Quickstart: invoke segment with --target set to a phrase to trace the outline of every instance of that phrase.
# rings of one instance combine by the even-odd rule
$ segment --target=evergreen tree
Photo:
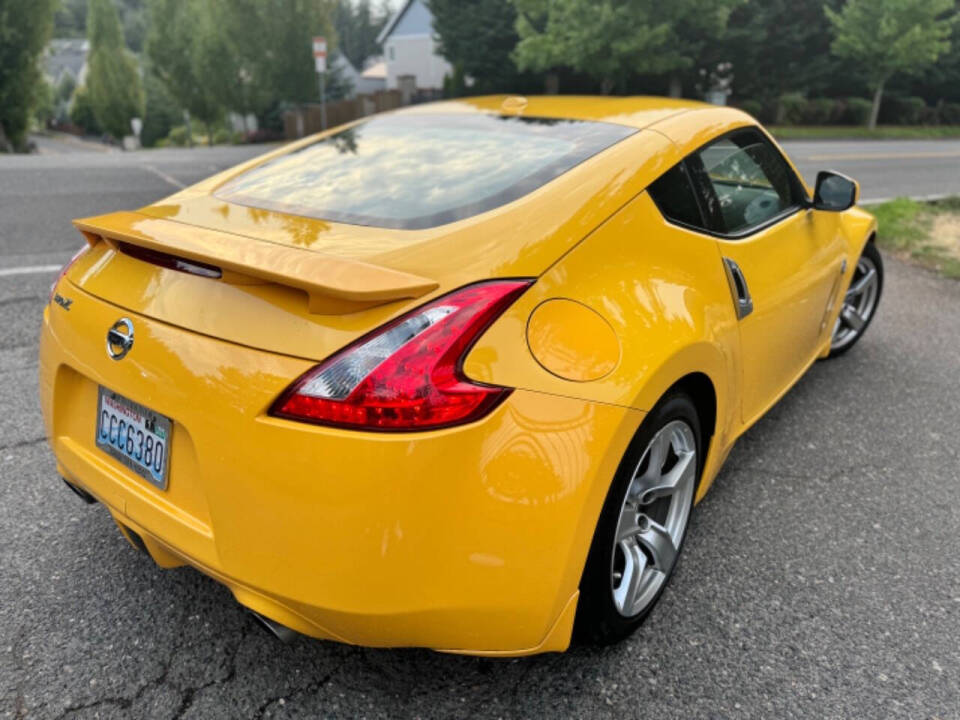
[[[0,151],[20,148],[23,143],[33,105],[40,99],[40,74],[37,63],[50,32],[55,0],[4,0],[0,5]]]
[[[94,113],[100,126],[117,140],[131,133],[130,119],[143,116],[143,95],[137,63],[124,45],[118,13],[112,0],[90,0],[87,22],[88,37],[90,42],[89,68],[86,83]]]

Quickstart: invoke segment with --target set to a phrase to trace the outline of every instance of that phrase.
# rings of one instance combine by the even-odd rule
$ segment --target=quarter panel
[[[464,371],[475,380],[641,409],[648,412],[669,387],[688,373],[701,372],[710,378],[717,392],[719,444],[726,444],[736,422],[735,403],[739,388],[739,335],[731,296],[715,239],[667,224],[646,192],[641,194],[553,267],[486,332],[465,360]],[[621,354],[616,367],[602,378],[588,382],[575,382],[553,375],[537,363],[524,340],[528,318],[540,304],[552,298],[566,298],[581,303],[604,317],[619,339]]]

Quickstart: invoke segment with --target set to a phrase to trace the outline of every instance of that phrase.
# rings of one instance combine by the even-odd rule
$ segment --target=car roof
[[[520,116],[606,122],[620,124],[640,129],[649,127],[672,117],[695,111],[700,113],[723,114],[724,109],[707,103],[689,100],[648,96],[633,96],[629,97],[554,95],[532,96],[491,95],[408,106],[396,112],[408,114],[457,113],[494,113]]]

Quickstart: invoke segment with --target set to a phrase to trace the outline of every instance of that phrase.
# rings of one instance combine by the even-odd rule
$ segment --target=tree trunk
[[[191,122],[190,114],[188,110],[183,111],[184,116],[186,132],[187,139],[187,143],[188,147],[193,148],[193,142]]]
[[[208,147],[213,147],[212,129],[209,121],[204,123],[207,133]]]
[[[670,76],[669,87],[669,96],[673,98],[678,98],[682,97],[682,80],[679,75],[674,74]]]
[[[870,130],[876,129],[883,95],[886,78],[879,80],[874,96],[872,108],[868,126]]]
[[[601,82],[601,93],[604,95],[610,95],[612,91],[615,86],[615,81],[609,78],[604,78]]]

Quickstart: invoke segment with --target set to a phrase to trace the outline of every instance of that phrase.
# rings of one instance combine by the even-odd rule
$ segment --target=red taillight
[[[53,302],[53,299],[55,295],[56,289],[61,280],[67,273],[74,263],[82,257],[90,247],[88,244],[84,244],[61,269],[51,286],[48,300],[48,304]]]
[[[319,424],[368,430],[409,431],[444,427],[473,421],[490,411],[509,394],[511,389],[474,383],[464,376],[461,369],[462,360],[476,339],[532,282],[528,280],[484,282],[463,288],[409,313],[349,346],[303,376],[277,400],[270,412],[276,416]]]

